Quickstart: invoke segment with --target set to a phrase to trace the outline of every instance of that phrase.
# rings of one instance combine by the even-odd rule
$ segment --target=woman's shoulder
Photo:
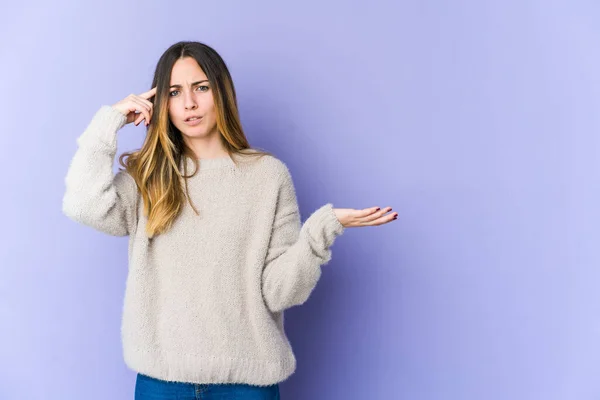
[[[252,164],[256,170],[262,176],[266,178],[273,177],[281,177],[289,174],[289,170],[286,164],[274,154],[270,153],[263,153],[254,149],[247,149],[242,153],[235,154],[236,161],[238,161],[243,164]]]

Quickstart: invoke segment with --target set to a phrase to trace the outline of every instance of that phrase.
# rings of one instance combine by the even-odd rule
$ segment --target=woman
[[[233,82],[224,61],[210,46],[196,42],[179,42],[167,49],[157,64],[151,90],[139,95],[132,94],[111,106],[102,105],[77,141],[78,147],[67,173],[63,212],[72,219],[111,235],[129,236],[129,266],[123,310],[121,335],[125,362],[137,374],[135,399],[215,398],[258,399],[279,399],[279,383],[295,372],[296,360],[284,330],[284,310],[304,303],[318,282],[322,266],[331,259],[330,245],[348,227],[373,226],[387,223],[396,218],[389,208],[347,209],[333,208],[331,202],[317,209],[302,225],[292,177],[286,165],[270,153],[251,148],[241,127]],[[121,155],[119,161],[124,168],[114,174],[112,169],[117,148],[117,131],[130,122],[147,125],[147,134],[141,149]]]

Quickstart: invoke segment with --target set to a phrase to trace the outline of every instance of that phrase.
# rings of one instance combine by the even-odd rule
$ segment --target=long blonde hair
[[[216,115],[217,127],[221,139],[226,150],[235,163],[234,154],[263,157],[272,153],[250,146],[244,133],[240,121],[235,90],[231,76],[224,61],[214,49],[200,42],[182,41],[171,45],[160,57],[155,70],[152,86],[157,88],[155,96],[150,100],[153,104],[152,122],[147,128],[147,134],[142,146],[139,150],[123,153],[119,158],[119,162],[135,180],[144,204],[143,211],[148,220],[146,227],[146,233],[150,238],[167,231],[182,210],[184,203],[189,197],[187,178],[193,177],[199,169],[199,163],[190,147],[184,142],[182,134],[170,120],[168,110],[168,100],[172,67],[179,58],[191,57],[195,59],[207,77],[212,90]],[[191,176],[187,175],[187,158],[194,161],[196,168]],[[198,216],[198,211],[190,201],[192,207]],[[180,170],[182,163],[184,167],[183,175]]]

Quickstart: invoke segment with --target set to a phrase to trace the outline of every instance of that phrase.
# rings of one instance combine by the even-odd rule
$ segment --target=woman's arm
[[[104,105],[96,112],[88,126],[81,136],[77,140],[78,148],[70,164],[65,180],[66,189],[63,199],[62,209],[64,214],[70,218],[105,233],[116,236],[126,236],[134,231],[137,218],[136,209],[137,187],[132,177],[125,171],[120,171],[116,174],[113,173],[114,158],[117,150],[117,132],[126,122],[126,118],[122,113],[110,106]]]
[[[262,275],[262,290],[266,305],[273,312],[277,312],[305,302],[316,285],[321,275],[321,265],[327,264],[332,256],[330,248],[336,237],[342,234],[345,228],[339,221],[335,214],[331,202],[316,210],[301,226],[300,214],[292,178],[287,167],[283,164],[283,169],[274,222],[265,264]]]

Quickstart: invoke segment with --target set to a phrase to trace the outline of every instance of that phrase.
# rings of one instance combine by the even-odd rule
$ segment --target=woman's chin
[[[197,139],[206,138],[210,136],[211,136],[211,134],[206,132],[204,129],[189,129],[188,127],[188,129],[181,131],[184,136],[191,139]]]

